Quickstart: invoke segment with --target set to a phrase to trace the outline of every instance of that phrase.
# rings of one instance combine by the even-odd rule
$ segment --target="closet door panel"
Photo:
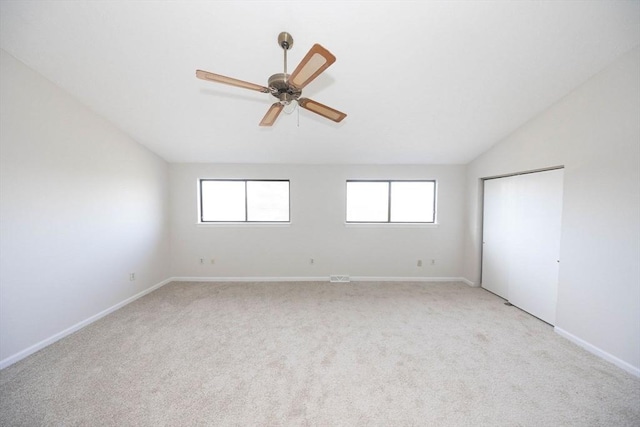
[[[554,170],[512,177],[517,191],[513,193],[512,234],[511,259],[509,285],[509,302],[551,324],[555,324],[559,264],[563,177],[563,170]]]
[[[510,259],[509,242],[510,234],[508,221],[510,200],[509,193],[510,182],[502,179],[494,179],[484,181],[483,243],[482,248],[482,287],[504,298],[509,299],[509,268]]]

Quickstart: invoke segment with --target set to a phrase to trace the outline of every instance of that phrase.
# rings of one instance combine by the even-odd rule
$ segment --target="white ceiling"
[[[0,2],[0,46],[67,91],[169,162],[269,163],[324,163],[465,164],[568,93],[616,58],[640,43],[640,1],[457,1],[453,2],[351,1],[209,1],[4,1]],[[337,57],[337,62],[305,88],[303,95],[349,114],[339,125],[303,110],[281,115],[273,128],[261,128],[257,125],[274,99],[270,95],[195,79],[196,68],[264,85],[270,75],[283,71],[283,53],[276,40],[280,31],[290,31],[295,41],[288,57],[291,71],[314,43],[320,43]]]

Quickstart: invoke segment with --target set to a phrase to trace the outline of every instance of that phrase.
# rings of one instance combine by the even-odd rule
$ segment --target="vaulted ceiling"
[[[4,1],[0,2],[0,46],[169,162],[282,163],[465,164],[554,103],[640,42],[640,2],[636,1],[340,1]],[[266,86],[269,76],[283,71],[283,53],[276,40],[282,30],[294,36],[294,45],[288,55],[290,72],[316,42],[336,55],[338,61],[304,89],[303,95],[349,114],[339,125],[300,108],[281,115],[272,129],[257,126],[275,98],[270,95],[195,79],[195,69],[202,69]]]

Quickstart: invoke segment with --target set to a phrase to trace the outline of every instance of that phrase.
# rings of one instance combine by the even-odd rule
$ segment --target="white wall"
[[[465,227],[465,255],[464,276],[474,281],[480,280],[481,242],[481,203],[480,178],[560,165],[565,165],[560,275],[556,327],[570,337],[595,351],[600,351],[636,369],[640,368],[640,64],[640,48],[635,48],[552,107],[469,164],[467,172],[468,221]]]
[[[126,136],[57,87],[5,52],[0,51],[0,120],[0,362],[5,364],[30,348],[158,283],[169,276],[168,189],[168,166],[164,161]],[[137,281],[129,282],[129,272],[136,272]]]
[[[363,277],[459,277],[462,266],[462,231],[460,226],[464,217],[464,166],[397,166],[251,165],[170,164],[171,193],[172,267],[173,275],[181,277],[326,277],[334,273]],[[291,226],[197,226],[197,181],[201,178],[291,179]],[[438,228],[427,228],[382,226],[368,227],[344,226],[346,179],[436,179],[438,183]],[[436,259],[436,266],[417,267],[417,259]],[[217,259],[215,264],[199,265],[200,257]],[[315,265],[309,265],[309,258],[315,258]]]

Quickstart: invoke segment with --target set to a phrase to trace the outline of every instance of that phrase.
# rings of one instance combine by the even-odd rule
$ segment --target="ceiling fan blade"
[[[288,82],[297,88],[302,89],[332,64],[336,61],[336,57],[319,44],[315,44],[306,55],[291,75]]]
[[[280,103],[276,101],[269,109],[263,118],[259,125],[262,126],[272,126],[276,120],[283,109],[284,106]]]
[[[344,113],[312,100],[307,98],[301,98],[298,100],[299,106],[317,114],[318,114],[335,122],[341,122],[347,115]]]
[[[257,91],[265,93],[269,93],[271,91],[266,87],[262,86],[248,82],[216,74],[201,70],[196,70],[196,77],[200,79],[208,81],[212,81],[229,85],[243,88]]]

